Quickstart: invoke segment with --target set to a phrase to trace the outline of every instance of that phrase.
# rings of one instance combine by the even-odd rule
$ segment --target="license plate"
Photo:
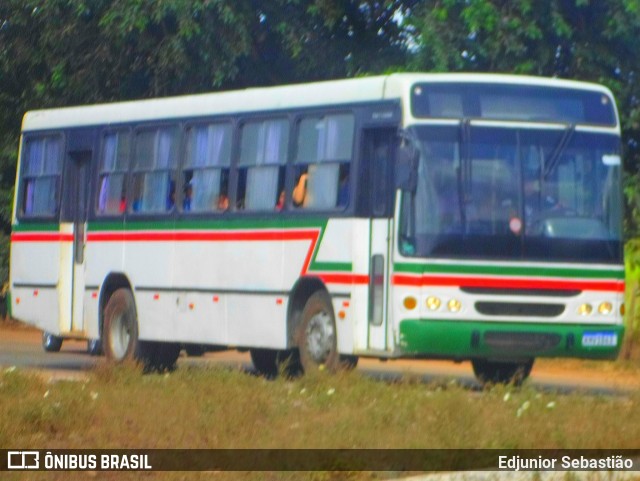
[[[592,332],[588,333],[584,333],[582,337],[582,347],[613,347],[617,346],[618,341],[618,337],[617,333],[613,332]]]

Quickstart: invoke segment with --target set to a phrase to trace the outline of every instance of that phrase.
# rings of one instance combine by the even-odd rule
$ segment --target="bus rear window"
[[[35,137],[27,139],[24,145],[24,153],[22,171],[20,212],[23,216],[34,217],[53,217],[58,210],[60,195],[60,182],[62,167],[62,160],[63,146],[62,137],[58,135]]]
[[[415,84],[411,93],[411,104],[413,116],[423,118],[479,118],[493,120],[543,122],[560,122],[612,126],[616,126],[616,117],[612,99],[601,92],[542,86],[469,83],[430,84]]]

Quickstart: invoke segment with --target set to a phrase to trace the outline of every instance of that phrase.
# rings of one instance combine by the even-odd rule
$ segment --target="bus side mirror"
[[[396,157],[394,177],[395,181],[395,188],[403,191],[412,193],[416,191],[417,186],[419,151],[410,145],[403,145],[398,148]]]

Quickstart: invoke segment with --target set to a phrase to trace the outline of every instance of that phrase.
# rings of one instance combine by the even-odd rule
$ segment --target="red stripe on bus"
[[[369,283],[369,276],[362,274],[340,274],[308,273],[312,275],[317,275],[320,279],[327,283],[334,284],[354,284],[365,285]]]
[[[583,290],[624,292],[624,282],[620,281],[593,281],[553,280],[510,278],[478,278],[456,277],[432,276],[417,276],[393,275],[393,284],[401,286],[439,286],[472,287],[482,287],[508,289],[537,289],[560,290]]]
[[[87,237],[87,241],[98,242],[116,242],[127,241],[131,242],[162,241],[267,241],[290,240],[310,240],[315,241],[318,237],[318,231],[268,231],[238,232],[228,231],[226,232],[131,232],[127,233],[119,232],[109,233],[105,232],[97,233],[89,233]]]
[[[28,233],[12,233],[10,238],[12,242],[72,242],[74,238],[73,234],[57,233],[40,233],[30,232]]]

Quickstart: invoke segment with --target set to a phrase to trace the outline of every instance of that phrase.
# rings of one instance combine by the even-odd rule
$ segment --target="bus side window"
[[[321,210],[325,209],[346,208],[350,201],[350,165],[353,149],[354,127],[354,117],[350,114],[335,114],[322,117],[306,117],[299,122],[294,187],[292,194],[293,205],[302,208]]]
[[[22,177],[22,194],[20,212],[26,216],[53,216],[57,211],[60,198],[60,182],[62,167],[62,137],[55,135],[28,139],[25,144],[25,154],[23,158]]]
[[[149,213],[163,213],[173,209],[175,202],[175,192],[176,186],[175,171],[177,163],[177,155],[179,143],[179,131],[177,127],[165,127],[145,130],[137,133],[135,141],[135,150],[131,199],[132,197],[131,208],[132,212]]]
[[[241,129],[241,145],[238,176],[237,203],[237,209],[254,210],[273,210],[277,208],[284,185],[285,167],[289,137],[289,122],[285,119],[273,119],[275,120],[253,121],[245,123]]]
[[[112,132],[106,134],[103,139],[100,162],[99,185],[99,189],[97,210],[99,214],[112,215],[122,214],[126,209],[126,185],[125,178],[129,163],[130,149],[130,136],[129,132]]]
[[[186,159],[183,169],[183,188],[182,211],[190,212],[225,211],[228,207],[228,184],[231,155],[231,143],[232,129],[230,124],[226,123],[191,125],[187,130]]]

